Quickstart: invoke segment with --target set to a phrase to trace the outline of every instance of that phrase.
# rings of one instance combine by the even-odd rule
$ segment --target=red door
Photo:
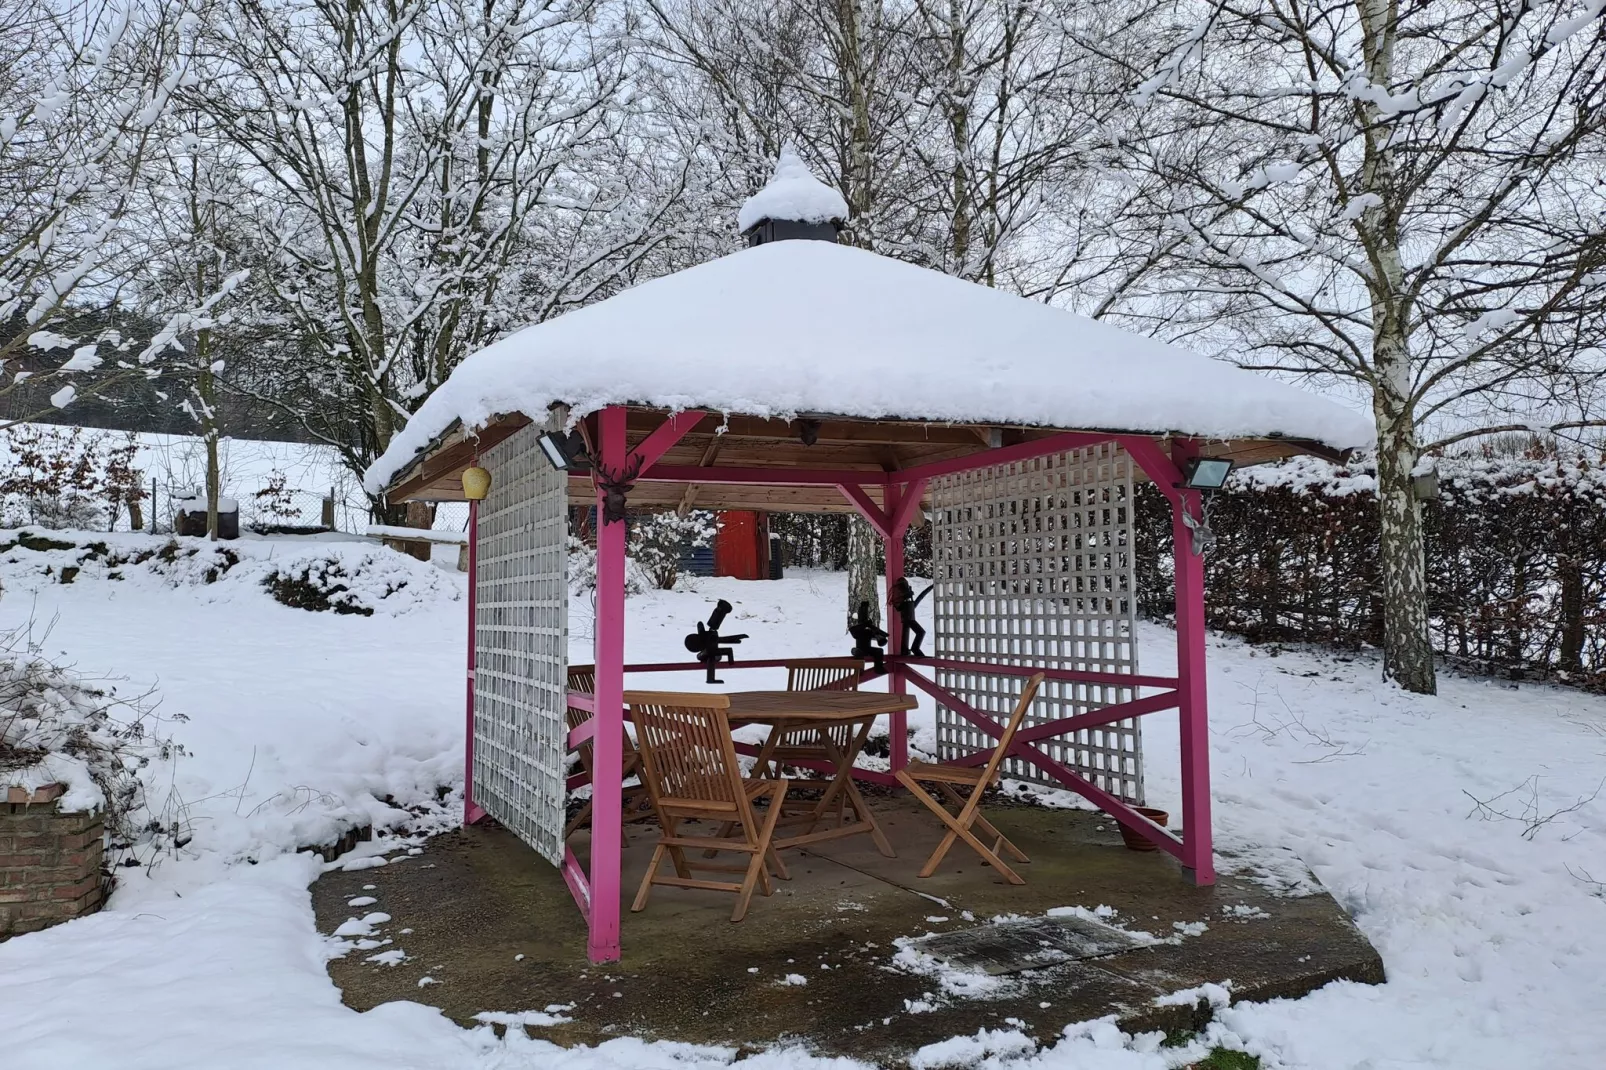
[[[718,514],[719,529],[714,542],[714,575],[749,580],[763,579],[768,577],[767,526],[761,513],[747,511],[729,511]]]

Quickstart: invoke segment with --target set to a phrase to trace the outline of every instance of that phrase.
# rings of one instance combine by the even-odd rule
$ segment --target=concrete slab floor
[[[1068,1023],[1114,1014],[1127,1031],[1199,1027],[1194,1007],[1154,1005],[1156,996],[1230,978],[1236,999],[1294,998],[1335,979],[1381,983],[1382,960],[1328,894],[1282,897],[1251,881],[1225,876],[1212,888],[1194,888],[1170,855],[1124,849],[1114,822],[1097,814],[996,803],[986,812],[1033,860],[1019,869],[1028,884],[1010,887],[960,844],[931,879],[914,875],[940,837],[940,825],[908,798],[881,796],[870,801],[900,857],[882,858],[867,837],[851,837],[785,856],[793,877],[768,898],[756,895],[745,922],[731,924],[729,894],[658,887],[643,912],[623,914],[623,960],[597,968],[586,961],[584,925],[558,872],[503,828],[473,828],[435,837],[421,855],[381,868],[330,872],[312,886],[319,930],[330,933],[349,917],[380,910],[392,917],[382,930],[407,957],[399,966],[374,963],[357,950],[329,964],[345,1003],[361,1011],[397,999],[424,1001],[467,1024],[481,1011],[519,1012],[572,1003],[568,1022],[530,1030],[562,1044],[595,1044],[619,1034],[752,1048],[793,1041],[818,1052],[897,1064],[926,1043],[1010,1024],[1046,1042]],[[982,926],[998,915],[1040,916],[1053,907],[1115,908],[1117,925],[1177,940],[1000,976],[987,993],[967,997],[944,993],[936,977],[894,969],[897,938]],[[626,906],[644,872],[657,827],[647,823],[627,826]],[[578,857],[588,857],[584,833],[572,842]],[[1175,927],[1200,922],[1208,928],[1189,936]],[[375,896],[373,906],[349,907],[357,896]]]

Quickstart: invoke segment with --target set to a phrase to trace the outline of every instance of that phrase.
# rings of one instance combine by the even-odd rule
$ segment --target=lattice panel
[[[1135,634],[1136,599],[1132,545],[1132,461],[1118,446],[1104,445],[956,474],[932,482],[935,653],[938,658],[1060,669],[1130,674],[1138,672]],[[1041,740],[1040,750],[1110,793],[1135,804],[1144,801],[1140,730],[1134,718],[1107,726]],[[1046,681],[1025,720],[1027,727],[1062,719],[1137,697],[1132,687]],[[939,669],[937,683],[974,708],[1004,721],[1020,693],[1022,678]],[[991,748],[994,740],[952,709],[938,706],[938,740],[941,757],[951,759]],[[1059,783],[1021,758],[1005,763],[1005,776],[1053,786]]]
[[[474,697],[473,800],[552,863],[562,863],[564,846],[567,679],[566,479],[545,460],[536,442],[545,426],[532,423],[488,451],[480,461],[492,474],[491,490],[479,509],[477,547],[476,663]]]

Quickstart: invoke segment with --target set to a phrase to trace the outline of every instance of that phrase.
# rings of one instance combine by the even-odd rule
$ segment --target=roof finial
[[[818,179],[799,155],[794,144],[788,140],[780,151],[773,176],[763,189],[746,201],[739,212],[738,224],[740,232],[747,234],[752,245],[788,238],[812,238],[835,241],[838,231],[848,218],[848,206],[839,192]]]

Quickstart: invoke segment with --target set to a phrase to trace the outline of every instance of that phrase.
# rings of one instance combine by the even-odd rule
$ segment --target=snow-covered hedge
[[[1438,460],[1439,498],[1425,505],[1428,581],[1434,640],[1441,653],[1483,671],[1552,674],[1606,688],[1606,464],[1593,457],[1534,456],[1514,458],[1447,458]],[[1351,646],[1381,642],[1375,474],[1367,465],[1343,467],[1306,457],[1235,473],[1226,493],[1216,496],[1210,517],[1219,542],[1206,567],[1207,599],[1212,625],[1264,641],[1328,642]],[[1145,612],[1159,616],[1170,612],[1170,520],[1165,504],[1153,487],[1145,487],[1137,499],[1139,594]]]
[[[422,604],[461,598],[463,586],[455,574],[365,541],[311,537],[248,539],[223,542],[132,533],[96,534],[26,529],[0,532],[0,590],[14,592],[52,583],[112,582],[132,585],[204,588],[207,601],[269,596],[293,608],[371,615],[404,613]]]
[[[52,662],[41,653],[41,639],[27,628],[0,635],[0,787],[17,786],[32,789],[59,782],[68,788],[57,804],[64,811],[101,811],[109,839],[109,864],[149,864],[162,851],[182,845],[187,837],[181,804],[171,791],[173,763],[183,756],[183,748],[166,737],[153,706],[143,694],[119,695],[116,681],[90,680],[69,667]]]

